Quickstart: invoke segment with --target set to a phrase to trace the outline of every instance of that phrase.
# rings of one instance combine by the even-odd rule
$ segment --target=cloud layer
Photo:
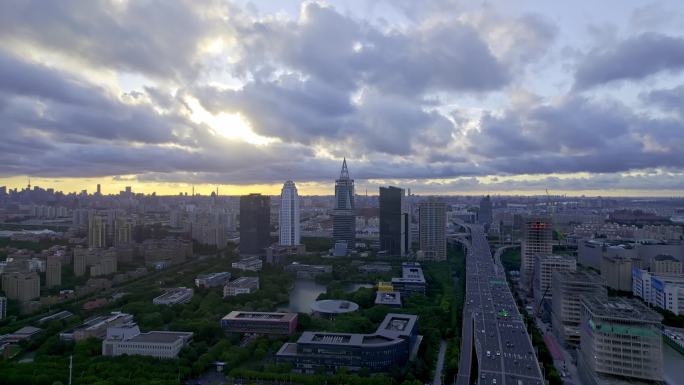
[[[470,8],[448,2],[430,2],[417,9],[410,3],[384,3],[381,14],[314,2],[301,3],[298,13],[241,6],[228,2],[88,1],[0,3],[0,118],[4,140],[0,141],[0,176],[99,177],[134,174],[140,183],[176,182],[230,184],[277,183],[285,179],[320,182],[335,178],[340,157],[347,156],[355,179],[400,180],[427,191],[478,188],[483,176],[500,189],[531,188],[542,182],[570,189],[682,189],[672,179],[684,171],[684,78],[684,33],[658,27],[651,19],[674,13],[650,12],[649,23],[613,20],[625,28],[609,37],[567,38],[590,26],[579,20],[561,23],[534,9],[512,12],[500,3]],[[493,183],[491,177],[505,177],[506,182]],[[237,133],[249,132],[259,143]],[[511,176],[528,175],[528,181]]]

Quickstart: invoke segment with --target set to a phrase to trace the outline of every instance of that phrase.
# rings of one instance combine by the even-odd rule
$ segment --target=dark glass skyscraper
[[[480,202],[480,206],[478,216],[478,223],[487,226],[491,224],[493,219],[492,206],[491,198],[488,194],[487,196],[483,197]]]
[[[335,205],[332,213],[333,217],[333,238],[335,243],[340,242],[346,242],[348,249],[353,248],[355,240],[354,185],[354,180],[350,178],[346,162],[346,158],[343,161],[340,178],[336,180],[335,187]]]
[[[270,245],[270,197],[259,194],[252,194],[240,197],[240,255],[258,255],[264,253],[264,249]]]
[[[380,187],[379,205],[380,225],[380,250],[387,252],[387,255],[396,256],[405,256],[409,248],[409,231],[408,214],[405,209],[404,200],[404,189],[392,186],[388,187]]]

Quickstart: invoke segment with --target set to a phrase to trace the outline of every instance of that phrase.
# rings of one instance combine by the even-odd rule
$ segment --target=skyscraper
[[[102,248],[106,247],[106,221],[104,217],[100,215],[93,215],[89,218],[88,231],[88,248]]]
[[[419,236],[420,248],[424,260],[439,261],[446,260],[446,203],[440,200],[431,198],[419,204]]]
[[[114,220],[114,246],[118,246],[130,244],[132,241],[132,237],[133,223],[124,216],[117,216]]]
[[[480,202],[480,206],[478,216],[478,223],[483,225],[487,225],[491,224],[493,219],[492,210],[492,205],[490,195],[486,195],[488,196],[483,197]]]
[[[46,261],[46,287],[61,286],[61,263],[60,259],[54,256],[49,256]]]
[[[280,245],[290,246],[300,244],[300,207],[298,194],[296,186],[293,181],[286,181],[281,191],[281,200],[279,220],[279,241]]]
[[[256,255],[264,253],[264,249],[270,245],[270,197],[259,194],[251,194],[240,197],[240,255]]]
[[[392,186],[387,187],[380,187],[379,205],[380,227],[379,225],[380,239],[380,250],[385,252],[391,256],[405,256],[409,248],[409,231],[408,214],[405,208],[405,193],[404,189]]]
[[[354,208],[355,210],[354,195],[354,180],[350,178],[345,158],[343,161],[340,178],[336,180],[335,187],[335,205],[332,213],[333,217],[333,239],[335,243],[342,242],[346,242],[349,250],[354,247],[356,229]]]
[[[524,290],[531,291],[536,256],[540,255],[544,256],[552,254],[552,226],[548,217],[530,216],[525,219],[523,240],[521,246],[521,286]]]
[[[0,297],[0,320],[2,320],[6,318],[7,304],[7,298],[5,297]]]

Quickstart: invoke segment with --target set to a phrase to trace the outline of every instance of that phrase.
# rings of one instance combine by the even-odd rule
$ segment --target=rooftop
[[[190,288],[183,287],[179,287],[177,288],[173,288],[168,290],[161,295],[155,298],[155,300],[175,300],[180,298],[188,294],[188,293],[194,291]]]
[[[180,332],[158,331],[153,331],[145,333],[141,333],[134,337],[128,340],[132,342],[153,343],[170,343],[174,342],[179,339],[188,339],[193,336],[193,332]]]
[[[582,303],[596,317],[618,320],[629,320],[661,324],[662,316],[650,309],[640,301],[631,298],[613,297],[608,297],[597,295],[592,296],[586,296],[581,299]]]
[[[258,284],[260,278],[256,277],[240,277],[232,281],[227,283],[226,286],[235,287],[246,287]]]
[[[401,305],[401,296],[399,292],[385,292],[378,291],[376,295],[375,304],[391,305]]]
[[[319,313],[334,314],[339,314],[351,312],[358,310],[359,307],[356,303],[344,300],[322,300],[318,301],[315,301],[311,306],[312,311]]]
[[[297,313],[264,312],[233,311],[228,314],[221,319],[226,320],[248,319],[252,320],[263,321],[278,320],[289,321],[297,317]]]

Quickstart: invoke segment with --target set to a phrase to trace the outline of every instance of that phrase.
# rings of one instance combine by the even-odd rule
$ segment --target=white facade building
[[[145,333],[141,333],[138,327],[135,323],[128,323],[120,326],[108,328],[106,338],[102,343],[102,356],[139,355],[169,359],[176,358],[181,349],[193,336],[192,332],[153,331]]]
[[[224,297],[235,296],[241,294],[249,294],[254,292],[259,289],[259,277],[240,277],[224,286]]]
[[[293,181],[286,181],[281,191],[281,201],[279,219],[279,241],[280,245],[291,246],[300,244],[300,204],[297,189]]]

